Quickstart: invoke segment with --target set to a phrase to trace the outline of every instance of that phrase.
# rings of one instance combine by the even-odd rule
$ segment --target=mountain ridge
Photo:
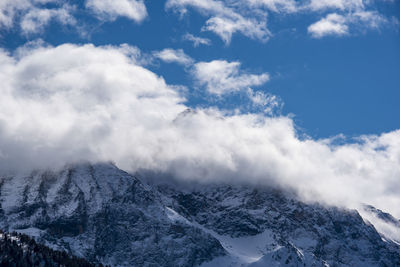
[[[28,176],[0,177],[0,228],[9,231],[17,231],[34,237],[39,242],[79,257],[83,257],[93,263],[117,266],[279,266],[400,266],[400,246],[390,240],[385,240],[370,223],[366,222],[356,211],[305,203],[275,188],[219,184],[200,185],[183,190],[171,184],[155,183],[123,171],[111,164],[85,164],[70,165],[61,171],[37,171]]]

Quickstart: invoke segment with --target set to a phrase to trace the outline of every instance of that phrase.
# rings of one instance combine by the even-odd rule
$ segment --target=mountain
[[[92,263],[116,266],[400,266],[400,246],[395,242],[381,236],[372,224],[362,218],[357,211],[304,203],[293,194],[269,187],[219,184],[193,185],[175,182],[163,183],[161,178],[157,181],[131,175],[110,164],[81,164],[71,165],[60,171],[38,171],[26,176],[0,177],[0,228],[6,231],[14,231],[34,237],[37,242],[88,260]]]

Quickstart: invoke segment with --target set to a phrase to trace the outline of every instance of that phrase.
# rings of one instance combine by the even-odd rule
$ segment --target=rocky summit
[[[0,229],[6,232],[16,232],[30,236],[37,242],[52,249],[67,252],[72,256],[86,259],[89,263],[116,266],[331,266],[400,266],[400,244],[377,231],[373,225],[361,217],[357,211],[304,203],[291,194],[275,188],[238,185],[212,184],[191,186],[181,185],[177,182],[162,182],[135,176],[125,172],[110,164],[81,164],[69,166],[60,171],[36,171],[29,175],[0,177]],[[367,211],[376,213],[377,217],[394,225],[400,225],[395,217],[367,205]]]

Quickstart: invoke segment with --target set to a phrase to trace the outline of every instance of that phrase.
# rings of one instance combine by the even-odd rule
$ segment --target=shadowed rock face
[[[383,240],[372,225],[365,222],[357,212],[302,203],[278,190],[267,188],[255,188],[240,186],[214,185],[200,186],[189,190],[179,186],[145,183],[109,164],[83,164],[69,167],[59,172],[37,172],[27,177],[0,177],[0,228],[8,231],[17,230],[36,237],[38,241],[57,249],[65,250],[77,256],[84,257],[90,261],[119,266],[195,266],[204,265],[212,266],[400,266],[400,247],[393,242]]]

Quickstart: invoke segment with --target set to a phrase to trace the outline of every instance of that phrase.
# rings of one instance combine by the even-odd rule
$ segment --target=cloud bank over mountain
[[[315,140],[308,137],[299,137],[292,118],[284,116],[272,117],[261,114],[206,108],[189,109],[178,87],[167,84],[162,78],[140,65],[140,53],[137,48],[125,45],[119,46],[104,46],[64,44],[56,47],[36,44],[19,48],[11,54],[5,51],[0,51],[0,78],[2,82],[0,104],[0,167],[2,173],[15,171],[24,166],[26,171],[36,168],[60,167],[65,164],[82,160],[97,161],[114,161],[119,167],[132,172],[145,169],[167,173],[179,178],[203,182],[215,181],[261,183],[283,186],[294,189],[306,200],[315,200],[354,208],[361,203],[367,203],[384,209],[399,217],[400,193],[400,130],[373,136],[361,136],[356,142],[339,144],[333,139]]]

